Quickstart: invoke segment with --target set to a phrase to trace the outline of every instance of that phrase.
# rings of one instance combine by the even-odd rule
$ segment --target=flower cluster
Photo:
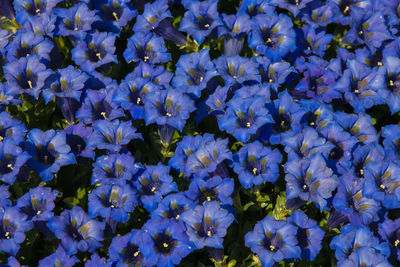
[[[77,264],[88,266],[207,266],[213,263],[217,266],[271,266],[284,262],[347,266],[384,266],[399,265],[400,256],[400,0],[394,0],[219,0],[158,0],[152,1],[130,0],[0,0],[0,262],[10,266],[73,266]]]

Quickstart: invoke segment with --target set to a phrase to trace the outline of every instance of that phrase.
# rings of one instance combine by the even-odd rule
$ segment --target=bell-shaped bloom
[[[168,0],[159,0],[161,1],[156,1],[152,3],[146,3],[143,14],[137,16],[136,21],[133,27],[133,32],[148,32],[157,28],[160,22],[165,19],[171,17],[171,13],[168,9]]]
[[[400,245],[399,247],[400,241],[400,219],[397,219],[393,221],[387,218],[380,224],[379,225],[379,234],[380,238],[387,242],[389,246],[391,254],[390,256],[394,259],[400,260]]]
[[[72,98],[76,100],[76,101],[80,101],[82,91],[85,87],[85,83],[88,79],[88,76],[84,73],[70,65],[66,68],[57,70],[56,79],[50,84],[50,88],[44,89],[42,94],[45,101],[47,103],[52,100],[55,96],[61,98]]]
[[[66,143],[66,135],[64,131],[56,131],[51,129],[44,132],[35,128],[28,133],[26,142],[25,143],[25,149],[31,157],[27,163],[28,167],[36,170],[36,171],[43,181],[47,181],[53,179],[53,174],[58,172],[61,166],[77,163],[73,154],[74,153],[70,153],[70,148]]]
[[[273,13],[273,12],[268,2],[267,2],[263,0],[243,0],[237,12],[240,13],[245,13],[251,18],[260,14],[269,14]]]
[[[359,227],[353,226],[352,224],[348,224],[340,228],[341,233],[333,238],[330,244],[331,249],[335,250],[335,255],[339,265],[346,264],[342,266],[359,266],[360,266],[358,260],[352,263],[347,261],[352,261],[360,256],[356,254],[363,253],[364,256],[367,256],[361,251],[368,248],[369,254],[376,255],[380,255],[385,258],[390,254],[389,245],[385,242],[380,243],[379,239],[373,235],[369,229],[363,226]],[[365,262],[367,266],[391,266],[389,265],[373,265],[374,259],[368,259],[373,261]]]
[[[305,55],[314,54],[321,57],[324,56],[326,50],[328,45],[332,40],[335,37],[331,34],[327,34],[324,30],[317,30],[314,26],[310,25],[306,25],[302,27],[303,35],[304,35],[303,44],[302,43]]]
[[[18,207],[6,207],[0,209],[0,251],[7,253],[7,254],[16,255],[19,250],[21,244],[25,239],[25,232],[29,231],[32,227],[32,221],[28,220],[27,215],[19,211]]]
[[[385,208],[390,209],[395,209],[400,207],[400,166],[393,162],[388,162],[383,160],[379,161],[373,161],[366,169],[364,174],[365,180],[363,187],[363,194],[367,197],[371,197],[378,201],[380,201]]]
[[[250,248],[252,252],[257,254],[261,262],[262,266],[268,267],[273,266],[275,262],[279,263],[283,260],[289,260],[300,257],[301,253],[301,249],[298,245],[297,234],[297,227],[286,221],[276,220],[269,216],[256,223],[253,230],[245,235],[245,245]]]
[[[61,21],[59,25],[57,30],[57,34],[61,36],[66,36],[75,38],[79,40],[84,40],[87,34],[92,28],[92,24],[95,22],[100,21],[100,17],[96,13],[96,12],[89,9],[85,3],[80,3],[66,9],[64,8],[56,8],[55,13]]]
[[[31,17],[22,24],[27,30],[41,35],[48,36],[52,38],[54,35],[56,24],[57,16],[55,16],[51,14],[41,14],[43,15]],[[22,17],[26,15],[24,13],[20,13],[16,15]]]
[[[185,13],[180,24],[179,30],[186,32],[193,37],[195,41],[200,45],[208,35],[210,35],[213,30],[222,24],[217,8],[218,2],[217,0],[213,0],[205,2],[197,1],[191,1],[189,5],[185,8],[189,9]]]
[[[188,156],[185,164],[184,173],[185,177],[189,177],[192,175],[195,177],[205,177],[214,172],[214,171],[218,171],[218,165],[226,159],[232,159],[232,154],[227,146],[228,142],[228,139],[223,139],[217,138],[217,140],[214,139],[213,135],[209,134],[205,134],[202,141],[200,146]]]
[[[118,152],[133,139],[143,139],[141,134],[136,132],[136,128],[133,127],[131,121],[122,121],[116,120],[112,121],[104,120],[99,120],[95,122],[93,127],[94,131],[87,141],[87,146],[95,147],[98,149],[105,149],[112,152]]]
[[[301,253],[300,258],[305,260],[309,260],[313,261],[317,257],[319,253],[322,248],[322,240],[325,234],[325,232],[319,227],[317,222],[307,217],[305,213],[300,210],[298,210],[291,214],[291,216],[286,220],[298,227],[296,236],[298,241],[298,245],[301,249]]]
[[[300,132],[301,128],[300,121],[303,116],[305,112],[303,108],[299,104],[295,103],[289,93],[285,90],[279,94],[279,98],[270,103],[267,104],[267,107],[274,121],[274,124],[268,124],[263,127],[263,131],[261,135],[262,140],[268,141],[272,144],[277,144],[282,142],[286,138]]]
[[[379,137],[376,130],[373,125],[372,118],[367,114],[363,113],[353,114],[355,113],[349,114],[339,111],[337,111],[334,117],[335,121],[346,131],[347,131],[357,138],[361,142],[365,144],[371,143],[378,142]]]
[[[156,35],[152,33],[137,32],[129,38],[128,41],[127,47],[124,52],[123,55],[127,63],[141,61],[148,62],[153,64],[167,62],[171,60],[170,52],[168,54],[163,38]]]
[[[89,73],[93,72],[97,68],[112,62],[117,63],[117,58],[114,54],[115,50],[116,49],[114,45],[116,37],[113,33],[101,32],[96,31],[89,35],[88,35],[84,41],[79,41],[77,45],[71,50],[72,59],[76,64],[80,66],[82,70]]]
[[[143,204],[144,208],[151,212],[156,208],[158,204],[164,198],[162,197],[169,193],[178,191],[177,184],[173,181],[173,177],[169,175],[170,167],[160,163],[154,166],[150,165],[145,166],[145,169],[135,181],[133,181],[133,185],[136,187],[140,194],[140,199]]]
[[[285,146],[285,150],[288,155],[288,161],[293,161],[303,159],[312,159],[316,155],[320,154],[326,158],[330,152],[333,148],[333,145],[331,143],[327,142],[325,138],[319,136],[319,133],[311,127],[305,127],[300,133],[294,136],[284,139],[281,143]]]
[[[91,192],[88,196],[89,201],[88,208],[89,215],[93,217],[99,216],[106,219],[110,218],[118,222],[125,223],[129,218],[128,213],[133,212],[134,208],[138,203],[138,197],[135,189],[132,188],[131,185],[127,184],[122,185],[102,184]]]
[[[293,24],[290,18],[283,14],[278,15],[260,15],[253,18],[252,20],[254,24],[254,30],[251,31],[248,39],[249,45],[252,48],[259,54],[264,55],[277,60],[285,56],[290,52],[294,51],[296,47],[296,34],[293,28]]]
[[[247,142],[252,139],[252,136],[257,134],[259,129],[265,124],[273,122],[272,118],[268,111],[265,107],[265,100],[261,97],[254,97],[245,99],[237,97],[229,101],[224,115],[220,116],[218,122],[220,130],[224,130],[233,135],[238,141],[243,142]]]
[[[327,208],[327,201],[332,195],[333,191],[337,188],[338,182],[336,175],[334,175],[331,169],[327,167],[324,158],[320,155],[316,155],[310,160],[300,160],[290,161],[285,164],[285,170],[286,174],[285,178],[286,182],[286,198],[289,200],[298,198],[305,202],[312,201],[321,211]]]
[[[50,53],[54,46],[54,44],[49,39],[45,38],[41,35],[34,34],[33,32],[19,30],[15,35],[12,41],[8,44],[7,48],[7,55],[6,57],[9,62],[14,61],[20,58],[24,57],[28,57],[31,55],[37,55],[41,62],[46,63],[50,61]]]
[[[17,0],[13,2],[16,15],[16,20],[19,24],[23,24],[34,17],[51,16],[54,7],[62,0]]]
[[[324,130],[328,126],[333,124],[334,119],[334,115],[333,117],[334,112],[331,106],[311,99],[302,99],[297,102],[306,110],[306,111],[302,118],[300,122],[303,128],[310,127],[320,132]]]
[[[182,55],[177,62],[176,67],[175,76],[172,81],[172,85],[178,90],[183,92],[195,99],[199,98],[203,89],[207,87],[207,83],[211,80],[210,79],[217,75],[214,63],[210,60],[209,53],[209,49],[204,49],[199,52],[194,52],[196,53]]]
[[[394,161],[399,162],[400,158],[400,126],[398,125],[393,124],[382,127],[382,134],[381,134],[384,139],[383,142],[385,153],[385,157],[390,160]]]
[[[24,213],[28,215],[28,219],[34,222],[39,221],[46,221],[50,220],[53,216],[53,210],[55,206],[54,201],[59,193],[61,193],[56,190],[51,190],[51,188],[39,185],[35,188],[29,190],[29,192],[20,197],[17,202],[16,206]]]
[[[156,122],[155,123],[160,126],[166,124],[175,128],[179,131],[182,131],[187,119],[189,118],[191,112],[195,110],[194,102],[187,96],[176,90],[172,89],[168,89],[166,90],[160,90],[154,91],[148,94],[144,100],[145,110],[145,117],[146,125]]]
[[[10,194],[10,192],[8,190],[9,186],[3,185],[1,185],[0,188],[0,209],[3,209],[8,206],[11,206],[11,201],[9,200]]]
[[[112,263],[111,262],[107,262],[106,258],[100,258],[100,257],[97,253],[93,253],[95,254],[92,254],[91,258],[85,262],[85,267],[99,267],[97,266],[111,267],[112,265]]]
[[[206,202],[202,205],[198,205],[193,209],[187,211],[182,214],[182,220],[185,224],[187,228],[186,233],[196,249],[201,249],[204,247],[219,248],[223,248],[223,239],[225,236],[229,227],[235,219],[234,216],[225,209],[221,208],[219,204],[215,201],[210,202]]]
[[[347,63],[347,69],[343,71],[343,76],[339,79],[334,87],[337,90],[343,92],[345,100],[354,108],[355,112],[363,112],[374,105],[380,104],[384,101],[381,96],[377,94],[376,90],[370,85],[372,79],[375,77],[376,73],[375,71],[371,70],[365,65],[360,63],[355,60],[349,60]]]
[[[117,118],[124,117],[123,110],[117,106],[117,104],[112,101],[113,97],[113,91],[105,89],[95,90],[90,89],[86,91],[86,96],[83,103],[79,109],[76,113],[76,117],[81,120],[88,124],[102,119],[109,120],[113,120]]]
[[[338,190],[333,199],[332,203],[334,208],[342,214],[348,218],[352,225],[359,226],[363,224],[368,225],[379,220],[380,203],[372,198],[368,198],[364,196],[362,191],[363,181],[358,180],[354,181],[347,178],[349,177],[344,177],[344,179],[342,178],[338,186]]]
[[[148,259],[144,257],[143,253],[138,249],[144,245],[142,244],[148,244],[152,242],[150,235],[140,230],[133,229],[132,231],[122,236],[115,236],[112,241],[109,247],[109,258],[111,263],[116,263],[116,266],[149,266],[150,263]]]
[[[41,267],[53,266],[59,264],[60,264],[65,267],[71,267],[80,261],[74,256],[70,255],[68,255],[62,245],[59,245],[56,252],[44,258],[39,261],[38,266]]]
[[[95,252],[98,248],[102,246],[100,242],[103,240],[103,231],[105,226],[104,222],[100,222],[91,218],[90,216],[86,214],[84,210],[78,206],[74,206],[71,210],[65,210],[59,215],[61,216],[53,217],[47,224],[51,231],[52,230],[57,238],[61,240],[61,243],[67,254],[75,254],[79,251],[84,251]]]
[[[356,49],[355,54],[355,58],[356,60],[365,64],[372,69],[374,68],[383,66],[383,50],[382,48],[378,48],[375,52],[370,50],[366,47]],[[372,87],[372,83],[371,81],[371,85]]]
[[[170,194],[163,198],[161,202],[159,203],[157,208],[151,213],[151,217],[159,217],[169,219],[181,220],[181,214],[188,210],[192,210],[195,205],[194,201],[188,198],[181,192],[177,193]]]
[[[251,60],[247,58],[242,57],[238,55],[233,55],[231,56],[221,56],[213,61],[219,73],[225,81],[225,85],[230,86],[236,83],[243,83],[247,81],[253,81],[260,82],[260,76],[257,67],[256,63]]]
[[[10,86],[6,83],[1,83],[0,81],[0,109],[3,110],[6,105],[17,105],[22,103],[22,100],[18,99],[18,97],[20,93],[20,91],[18,87],[12,87]],[[1,54],[0,56],[0,61],[1,59]]]
[[[5,139],[10,139],[14,141],[17,145],[21,144],[25,139],[25,135],[27,131],[27,130],[24,124],[20,121],[12,117],[11,116],[8,112],[4,111],[0,113],[0,141],[7,140]]]
[[[189,188],[184,194],[190,199],[201,205],[206,202],[215,201],[222,205],[233,205],[232,195],[234,190],[234,180],[230,178],[223,179],[219,176],[215,176],[207,179],[201,179],[199,178],[195,179],[190,183]]]
[[[94,3],[96,8],[101,11],[101,15],[103,19],[101,22],[96,23],[96,26],[103,28],[110,32],[119,33],[128,23],[131,20],[138,14],[134,6],[135,4],[129,1],[119,0],[101,0]]]
[[[151,236],[150,240],[143,240],[142,244],[139,248],[146,258],[151,262],[150,266],[157,265],[155,266],[166,267],[176,265],[193,250],[193,248],[185,232],[185,227],[183,223],[172,220],[155,218],[148,220],[142,229]]]
[[[172,73],[164,68],[163,66],[159,65],[155,65],[141,61],[137,67],[136,66],[133,72],[132,77],[139,78],[145,78],[147,82],[151,82],[152,83],[156,86],[163,86],[168,87],[170,83],[173,73]]]
[[[37,56],[33,55],[27,58],[23,57],[18,60],[12,61],[6,64],[3,69],[4,71],[4,75],[7,81],[9,86],[12,87],[21,94],[24,93],[28,94],[32,96],[37,100],[41,91],[48,86],[47,79],[54,73],[47,68],[44,64],[42,64]]]
[[[66,142],[70,147],[72,152],[76,158],[81,157],[89,158],[93,159],[95,155],[93,147],[87,146],[87,140],[91,135],[93,131],[92,127],[86,126],[81,122],[77,124],[69,125],[64,128],[66,135]]]
[[[141,165],[134,163],[134,157],[129,153],[125,154],[110,154],[101,156],[96,159],[96,162],[93,163],[93,168],[91,182],[93,184],[114,184],[123,185],[130,181],[135,174],[142,168]]]
[[[396,57],[390,56],[385,56],[382,61],[383,66],[379,68],[378,72],[374,79],[371,82],[371,87],[375,89],[380,96],[383,97],[385,102],[389,107],[393,115],[400,110],[400,70],[399,72],[400,64],[400,59]]]
[[[264,182],[268,182],[275,183],[275,182],[279,176],[279,164],[282,160],[282,156],[278,149],[272,149],[268,146],[264,146],[261,142],[255,140],[255,142],[246,144],[237,152],[233,156],[233,162],[232,164],[234,171],[237,175],[242,186],[247,189],[255,185],[260,185]]]
[[[388,261],[387,256],[375,251],[370,251],[372,250],[368,247],[362,247],[357,249],[356,253],[353,252],[347,259],[342,262],[341,261],[341,266],[347,267],[358,266],[370,266],[389,267],[394,266]]]
[[[230,87],[223,86],[225,87],[218,86],[214,92],[213,94],[209,95],[206,101],[205,102],[206,107],[205,108],[207,112],[204,116],[208,115],[206,114],[216,115],[217,117],[224,113],[227,105],[228,97],[228,93],[231,92]]]

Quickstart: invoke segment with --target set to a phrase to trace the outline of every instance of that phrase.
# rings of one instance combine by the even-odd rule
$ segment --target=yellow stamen
[[[390,80],[389,83],[390,86],[393,86],[394,84],[393,80]]]
[[[363,31],[359,31],[359,35],[362,35],[363,33]]]
[[[75,27],[74,30],[77,31],[78,29],[78,27]]]
[[[343,13],[346,14],[349,10],[349,6],[346,6]]]
[[[154,186],[151,188],[151,192],[155,192],[156,188]]]
[[[36,9],[36,13],[39,14],[40,14],[40,9]]]
[[[205,79],[203,77],[200,77],[200,82],[201,82]]]
[[[235,75],[232,77],[235,79],[237,79],[237,76]]]
[[[136,257],[140,254],[140,253],[139,249],[138,251],[137,251],[133,254],[135,258]]]
[[[377,62],[378,67],[379,66],[382,66],[383,65],[382,62],[378,61],[380,62]]]
[[[316,124],[314,122],[310,122],[310,125],[313,126]]]
[[[173,115],[170,113],[166,113],[166,116],[171,117]]]
[[[400,240],[396,240],[394,244],[395,246],[396,248],[400,242]]]
[[[14,169],[12,165],[13,164],[9,164],[6,166],[12,170]]]
[[[307,187],[307,185],[303,185],[303,189],[304,191]]]
[[[360,174],[363,175],[364,175],[364,170],[362,169],[360,169]]]
[[[96,53],[96,56],[100,59],[98,60],[102,60],[101,55],[100,53]]]
[[[381,184],[380,187],[381,189],[385,189],[385,185]]]
[[[270,249],[272,252],[275,248],[275,246],[271,245],[270,244]]]
[[[115,207],[113,204],[109,206],[112,208],[116,208]]]
[[[175,219],[179,219],[180,215],[178,213],[175,218]]]
[[[247,122],[246,125],[246,127],[250,128],[251,126],[250,122]]]
[[[105,112],[101,112],[100,115],[104,117],[104,119],[107,119],[106,113]]]
[[[164,242],[163,245],[163,247],[167,248],[168,246],[168,244]]]
[[[295,3],[296,6],[300,5],[299,4],[299,0],[296,0]]]
[[[133,59],[131,60],[127,63],[131,63],[136,61]]]
[[[253,170],[252,171],[254,175],[256,174],[257,170],[257,168],[253,168]]]
[[[40,215],[41,213],[40,209],[39,211],[36,212],[37,215]]]
[[[137,102],[136,102],[138,106],[140,104],[141,98],[139,96],[137,99]]]
[[[145,56],[144,59],[145,62],[149,61],[149,57],[147,56]]]
[[[0,136],[0,140],[1,142],[4,138],[5,137]]]
[[[117,22],[118,20],[119,22],[119,19],[116,13],[114,11],[112,14]]]
[[[211,237],[212,233],[211,235],[211,231],[207,231],[207,236]]]
[[[208,200],[206,201],[211,201],[211,199],[208,195],[206,199]]]
[[[359,90],[357,89],[353,91],[358,94],[359,92]]]
[[[28,81],[27,81],[30,88],[33,88],[32,83],[29,79]]]
[[[204,27],[208,29],[210,26],[211,25],[208,24],[204,25]]]

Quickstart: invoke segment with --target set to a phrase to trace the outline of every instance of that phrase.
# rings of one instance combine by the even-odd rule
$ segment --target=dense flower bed
[[[11,266],[253,266],[398,266],[400,256],[400,0],[193,0],[13,0],[0,0],[0,263]]]

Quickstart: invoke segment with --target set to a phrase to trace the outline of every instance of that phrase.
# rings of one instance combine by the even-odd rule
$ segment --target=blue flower
[[[209,95],[205,103],[208,114],[216,115],[218,117],[222,114],[224,113],[226,107],[226,103],[228,96],[228,92],[231,92],[230,87],[223,86],[225,87],[218,86],[214,92],[213,94]]]
[[[167,70],[165,70],[163,66],[150,64],[145,62],[141,61],[138,66],[137,65],[132,75],[136,78],[145,78],[147,82],[151,82],[152,83],[156,86],[164,85],[164,86],[168,87],[173,74]]]
[[[52,15],[53,9],[61,0],[15,0],[14,2],[14,6],[16,14],[16,20],[19,24],[23,24],[28,20],[35,16],[36,17],[40,17],[48,15]]]
[[[6,57],[9,62],[15,61],[20,58],[24,57],[28,57],[31,55],[37,55],[42,63],[46,63],[50,61],[50,53],[54,46],[54,44],[49,39],[45,38],[41,35],[34,34],[33,32],[27,31],[18,30],[13,39],[6,48],[7,50]]]
[[[172,81],[172,85],[178,90],[190,95],[191,97],[195,99],[199,98],[203,89],[207,87],[207,83],[217,74],[214,64],[210,59],[209,54],[209,49],[204,49],[199,52],[188,54],[182,55],[177,62],[176,67],[175,75]]]
[[[333,148],[333,145],[328,142],[327,143],[325,138],[319,136],[319,133],[311,127],[305,127],[300,133],[294,136],[285,139],[281,142],[285,147],[285,151],[288,155],[288,161],[293,161],[303,159],[312,159],[316,155],[320,154],[326,158],[330,152]]]
[[[150,165],[145,166],[145,170],[133,182],[134,185],[140,193],[140,199],[143,204],[144,208],[151,212],[156,208],[158,204],[164,198],[162,197],[169,193],[178,191],[177,185],[173,180],[172,176],[169,175],[170,167],[160,163],[157,165],[152,166]]]
[[[348,114],[343,112],[337,111],[334,115],[335,121],[346,131],[347,131],[357,138],[361,142],[365,144],[377,142],[379,138],[373,124],[371,117],[367,114],[363,113],[354,114]]]
[[[51,190],[51,188],[39,185],[35,188],[29,190],[29,192],[20,197],[17,201],[16,206],[24,213],[28,215],[28,219],[34,222],[39,221],[46,221],[50,220],[53,216],[53,210],[55,206],[54,201],[60,192],[56,190]]]
[[[100,258],[100,257],[97,253],[93,253],[95,254],[92,254],[91,258],[85,262],[85,267],[97,267],[99,266],[110,267],[112,266],[111,262],[106,262],[108,261],[104,258]]]
[[[245,99],[237,97],[229,101],[224,115],[221,116],[218,121],[219,127],[221,130],[225,130],[229,133],[233,135],[238,141],[243,142],[248,142],[258,131],[264,124],[273,122],[272,118],[268,111],[265,107],[265,100],[261,97],[254,97]]]
[[[337,250],[334,252],[340,266],[353,258],[358,258],[358,253],[366,253],[361,251],[364,249],[368,249],[370,254],[380,254],[386,258],[390,252],[388,244],[385,242],[380,243],[379,239],[372,234],[369,229],[363,226],[359,227],[353,226],[352,224],[348,224],[340,228],[341,234],[333,238],[330,244],[331,249]],[[351,265],[345,265],[347,266],[360,266],[358,261],[351,263]],[[372,261],[367,263],[373,263],[373,260],[373,259],[369,259]],[[372,264],[371,266],[376,266]]]
[[[17,207],[5,207],[0,209],[0,250],[8,254],[16,255],[19,250],[21,244],[25,239],[25,232],[29,231],[33,226],[31,221],[27,218],[28,216],[23,213],[21,213]]]
[[[91,183],[94,184],[117,184],[121,185],[125,184],[132,179],[133,174],[134,175],[142,168],[141,165],[134,163],[134,157],[129,153],[125,154],[110,154],[98,157],[94,163],[93,162],[93,167]]]
[[[70,210],[65,210],[59,215],[61,216],[54,217],[48,222],[48,226],[54,233],[57,238],[61,240],[61,243],[67,254],[75,254],[79,251],[84,251],[94,252],[103,245],[99,242],[103,240],[103,231],[105,226],[104,222],[100,222],[92,219],[89,215],[86,214],[84,210],[77,206],[75,206]]]
[[[152,237],[150,241],[145,240],[140,247],[140,250],[149,261],[154,265],[162,267],[171,267],[177,264],[193,250],[193,248],[185,232],[185,227],[183,223],[167,219],[149,219],[142,229]]]
[[[155,217],[159,217],[169,219],[181,220],[181,214],[186,211],[191,209],[196,205],[193,201],[185,196],[182,192],[171,194],[163,198],[161,202],[159,203],[157,208],[151,214],[152,218]]]
[[[165,19],[171,17],[171,13],[168,9],[168,5],[167,0],[161,0],[151,3],[146,3],[143,14],[137,16],[136,22],[132,28],[134,32],[148,32],[157,28],[160,22]]]
[[[273,9],[270,7],[269,3],[263,0],[243,0],[237,12],[240,13],[245,13],[251,17],[251,18],[260,14],[269,14],[273,13]]]
[[[179,30],[186,32],[193,37],[198,44],[201,44],[207,36],[211,34],[214,29],[222,25],[217,8],[218,2],[217,0],[213,0],[205,2],[197,1],[191,1],[189,5],[185,8],[189,9],[185,13],[180,24]]]
[[[116,55],[114,55],[115,49],[116,49],[114,45],[116,37],[113,33],[101,32],[95,31],[95,32],[87,36],[85,41],[79,41],[77,45],[71,50],[72,60],[84,71],[90,73],[96,70],[95,69],[111,62],[118,63]]]
[[[298,227],[296,236],[298,241],[298,245],[301,250],[301,259],[309,260],[313,261],[317,257],[319,253],[322,248],[322,240],[325,234],[325,233],[318,225],[316,221],[309,218],[307,216],[304,212],[298,210],[291,214],[292,215],[286,220]]]
[[[332,195],[333,191],[337,188],[338,182],[336,175],[334,175],[331,169],[327,167],[324,158],[320,155],[316,155],[310,160],[300,160],[290,161],[285,164],[285,170],[286,174],[285,178],[286,182],[286,198],[289,200],[298,198],[305,202],[312,201],[321,211],[327,208],[327,201]]]
[[[17,99],[19,94],[20,94],[19,88],[11,86],[7,86],[9,85],[6,83],[1,83],[0,81],[0,109],[3,110],[6,105],[17,105],[22,103],[22,100]],[[1,61],[1,57],[0,59]]]
[[[89,158],[93,159],[95,155],[93,147],[87,146],[87,140],[94,130],[90,127],[85,126],[81,121],[77,124],[65,126],[64,130],[66,134],[66,142],[70,147],[72,152],[76,158],[81,157]]]
[[[297,233],[297,227],[288,222],[280,220],[276,220],[269,216],[267,216],[256,224],[253,230],[245,235],[245,245],[250,248],[253,252],[257,254],[263,266],[267,267],[269,266],[273,266],[275,262],[279,263],[283,260],[289,260],[295,258],[299,258],[301,253],[300,247],[298,246]]]
[[[112,241],[109,247],[109,254],[110,262],[116,263],[116,266],[150,266],[150,260],[144,257],[143,253],[138,249],[145,244],[151,244],[152,240],[150,235],[140,230],[132,230],[132,231],[122,236],[115,236]]]
[[[302,99],[297,102],[302,106],[302,108],[307,111],[301,119],[302,128],[309,127],[313,128],[319,132],[322,132],[327,127],[333,123],[334,119],[332,107],[323,103],[309,99]]]
[[[25,139],[25,135],[27,131],[27,130],[24,124],[20,121],[12,117],[11,116],[8,112],[1,112],[0,115],[0,141],[7,140],[5,139],[10,139],[14,141],[17,145],[21,144]]]
[[[186,233],[196,249],[201,249],[204,247],[223,248],[223,239],[225,236],[229,227],[235,219],[234,216],[225,209],[221,208],[219,204],[215,201],[206,202],[202,205],[199,205],[194,208],[183,213],[181,218],[187,227]]]
[[[268,146],[264,146],[261,142],[255,140],[255,142],[247,144],[241,148],[238,152],[233,155],[233,162],[232,164],[234,171],[237,175],[242,186],[247,189],[255,185],[260,185],[264,182],[268,182],[275,183],[279,175],[279,164],[282,160],[282,156],[278,149],[272,149]]]
[[[215,176],[207,179],[203,179],[197,178],[190,183],[189,188],[185,193],[188,198],[194,201],[199,204],[204,204],[205,202],[216,201],[222,205],[233,205],[232,195],[234,191],[234,180],[230,178],[223,179],[219,176]]]
[[[112,152],[118,152],[133,139],[143,139],[141,133],[136,133],[136,129],[132,125],[132,121],[123,121],[115,120],[111,121],[105,120],[99,120],[95,122],[93,127],[94,131],[87,141],[87,146],[91,146],[100,149],[105,149]]]
[[[136,9],[134,7],[134,3],[130,3],[130,1],[118,0],[101,0],[95,2],[95,5],[98,10],[101,10],[101,14],[103,19],[104,20],[95,24],[98,26],[112,32],[119,33],[123,27],[127,25],[129,21],[136,17],[137,13]]]
[[[259,15],[253,18],[252,20],[254,24],[254,30],[250,32],[248,39],[249,45],[252,48],[258,53],[269,57],[278,60],[282,57],[286,56],[289,52],[293,52],[296,47],[296,36],[291,19],[287,16],[283,14],[277,15]]]
[[[43,14],[40,16],[31,17],[23,23],[24,27],[29,31],[33,32],[36,34],[44,35],[52,38],[53,37],[56,26],[56,22],[57,16],[45,14]],[[16,15],[22,17],[26,15],[26,13],[20,13]],[[21,19],[24,20],[24,18]]]
[[[243,83],[247,81],[253,81],[260,82],[260,76],[258,71],[256,63],[247,58],[241,57],[237,55],[233,55],[231,56],[222,56],[214,60],[214,63],[219,73],[225,81],[225,85],[228,86],[234,85],[236,83]]]
[[[306,55],[313,54],[314,54],[321,57],[324,56],[327,45],[331,42],[334,37],[332,34],[328,34],[323,30],[317,30],[314,26],[310,25],[305,25],[302,29],[304,37],[303,44],[303,50]]]
[[[284,84],[288,75],[296,71],[289,63],[284,61],[272,62],[267,57],[258,56],[252,58],[258,65],[259,72],[261,77],[261,83],[265,84],[269,84],[269,85],[274,91],[278,92],[278,88],[283,84]]]
[[[389,246],[391,254],[391,257],[394,259],[400,260],[400,245],[399,247],[400,241],[400,219],[397,219],[393,221],[389,219],[386,218],[380,225],[379,223],[379,236],[385,241],[386,241]]]
[[[68,255],[65,251],[63,247],[64,246],[59,245],[56,252],[44,258],[39,261],[38,266],[41,267],[53,266],[59,264],[60,264],[65,267],[71,267],[80,261],[74,256]]]
[[[278,6],[281,8],[283,8],[289,10],[296,18],[300,12],[300,14],[302,13],[301,11],[306,8],[307,4],[308,4],[313,0],[294,0],[296,1],[290,0],[283,0],[285,1],[277,0],[271,0],[270,3],[270,4],[274,6]]]
[[[194,102],[187,96],[176,90],[172,89],[165,90],[159,90],[148,93],[144,101],[145,109],[145,117],[146,125],[156,122],[160,126],[166,124],[175,128],[179,131],[182,131],[187,119],[189,118],[191,112],[195,110]]]
[[[76,100],[76,101],[80,101],[82,91],[85,87],[85,83],[88,79],[88,76],[84,73],[70,65],[66,68],[62,69],[58,69],[56,74],[57,78],[51,83],[50,88],[43,89],[43,97],[46,103],[52,100],[55,96],[61,98],[72,98]]]
[[[105,89],[97,90],[92,90],[90,89],[86,91],[86,96],[83,103],[79,109],[76,113],[76,117],[81,120],[88,124],[103,119],[109,120],[113,120],[117,118],[124,117],[123,109],[118,108],[117,104],[112,101],[113,97],[113,91]]]
[[[75,38],[78,40],[84,40],[87,34],[92,28],[92,24],[95,22],[100,21],[100,17],[96,13],[96,12],[89,9],[86,4],[80,3],[71,7],[67,9],[63,8],[56,8],[55,13],[61,21],[59,25],[58,24],[57,34],[61,36],[67,36]]]
[[[375,251],[370,251],[372,250],[368,247],[360,247],[362,248],[358,248],[356,253],[352,253],[348,258],[342,262],[341,266],[347,267],[358,266],[370,266],[389,267],[394,266],[387,261],[387,256]]]
[[[130,63],[131,62],[139,61],[141,60],[145,62],[154,63],[152,64],[158,63],[167,62],[171,60],[170,53],[167,52],[167,48],[165,47],[163,38],[156,35],[152,33],[137,32],[128,39],[128,43],[123,55],[126,61]]]
[[[32,96],[37,100],[42,89],[46,87],[46,81],[50,76],[53,72],[47,68],[44,64],[41,64],[38,57],[33,55],[25,59],[24,57],[6,64],[3,69],[4,71],[4,75],[10,87],[14,87],[17,92],[21,94],[24,93],[28,94]]]
[[[10,197],[10,194],[8,190],[9,186],[3,185],[1,185],[0,188],[0,209],[3,209],[8,206],[11,206],[11,202],[8,198]]]
[[[138,199],[136,191],[129,184],[121,185],[115,185],[108,184],[102,185],[93,190],[88,196],[89,201],[88,208],[89,215],[93,217],[99,216],[103,218],[110,218],[118,222],[125,223],[129,218],[128,213],[133,212],[134,208],[138,203]]]
[[[383,142],[385,153],[385,157],[389,160],[399,162],[400,158],[400,126],[398,125],[393,124],[382,127],[382,132],[381,134],[384,139]]]
[[[72,164],[76,163],[75,157],[70,151],[70,147],[66,143],[66,136],[64,131],[56,131],[52,129],[44,132],[35,128],[28,133],[26,142],[25,143],[25,149],[31,156],[27,163],[28,167],[35,169],[39,176],[45,181],[51,180],[53,178],[53,174],[58,172],[61,166]]]

